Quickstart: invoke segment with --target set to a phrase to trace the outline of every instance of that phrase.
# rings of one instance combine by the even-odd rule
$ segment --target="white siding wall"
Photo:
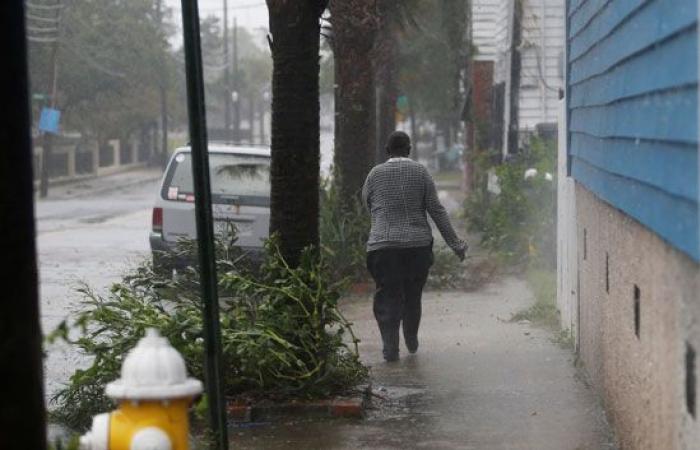
[[[563,85],[563,74],[561,67],[564,45],[564,0],[524,0],[521,53],[522,59],[519,120],[521,130],[533,130],[538,123],[556,123],[558,114],[558,91]]]
[[[502,0],[474,0],[472,8],[473,22],[473,28],[472,32],[473,42],[477,49],[476,60],[496,61],[497,57],[498,43],[497,36],[497,26],[499,25],[500,13],[502,6]]]
[[[523,0],[523,12],[521,53],[522,69],[521,73],[519,121],[522,130],[532,130],[539,123],[556,123],[558,112],[558,91],[563,85],[562,61],[564,46],[564,0]],[[513,5],[513,0],[474,0],[473,7],[474,26],[473,31],[474,42],[479,50],[478,59],[495,60],[494,83],[508,82],[510,67],[511,24]]]
[[[578,266],[576,228],[576,210],[575,183],[573,179],[567,175],[566,107],[566,101],[561,99],[557,108],[559,117],[558,129],[559,133],[557,185],[557,305],[560,312],[561,327],[571,332],[578,349]]]
[[[495,23],[494,39],[496,44],[496,61],[494,71],[494,83],[498,84],[506,81],[509,72],[510,50],[510,29],[511,13],[513,5],[511,0],[500,0],[498,7],[498,17]]]

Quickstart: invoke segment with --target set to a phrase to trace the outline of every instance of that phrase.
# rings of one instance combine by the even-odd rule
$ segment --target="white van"
[[[235,225],[238,237],[236,244],[254,259],[258,259],[262,254],[263,244],[269,233],[270,205],[270,147],[241,146],[209,143],[209,157],[212,209],[216,234],[223,235]],[[162,258],[162,252],[172,252],[179,239],[196,239],[195,210],[190,147],[182,147],[173,153],[163,177],[153,210],[150,242],[155,269],[169,271],[176,267],[163,267],[167,258]],[[178,261],[179,265],[185,265],[187,261]]]

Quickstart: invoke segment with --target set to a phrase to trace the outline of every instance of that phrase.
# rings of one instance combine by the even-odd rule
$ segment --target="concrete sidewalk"
[[[514,278],[504,278],[477,292],[428,292],[424,297],[424,313],[420,336],[421,344],[417,355],[407,355],[404,348],[399,363],[386,363],[382,360],[380,340],[372,314],[371,299],[367,296],[348,300],[343,308],[360,336],[362,358],[371,367],[375,392],[384,399],[375,398],[375,407],[364,420],[296,421],[278,424],[264,424],[231,430],[231,440],[234,448],[272,449],[276,448],[335,449],[373,448],[382,449],[581,450],[615,449],[604,413],[592,391],[581,378],[574,365],[572,352],[554,343],[552,333],[526,325],[509,322],[512,314],[529,306],[533,300],[524,281]]]
[[[96,196],[156,181],[162,177],[163,171],[160,167],[154,168],[140,168],[110,175],[99,176],[71,181],[64,182],[58,185],[50,186],[47,199],[38,199],[38,191],[36,194],[37,198],[37,202],[42,202],[54,200],[62,200]]]

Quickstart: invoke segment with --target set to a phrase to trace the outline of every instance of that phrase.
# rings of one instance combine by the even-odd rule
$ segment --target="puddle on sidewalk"
[[[431,406],[432,401],[425,385],[373,385],[371,400],[362,419],[335,419],[301,418],[276,422],[243,423],[232,425],[229,432],[231,443],[236,448],[258,449],[281,448],[390,448],[405,447],[405,443],[412,440],[412,435],[426,437],[431,431],[434,418],[440,415]]]

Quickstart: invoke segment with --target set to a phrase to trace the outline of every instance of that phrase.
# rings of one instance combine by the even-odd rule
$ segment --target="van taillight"
[[[163,225],[163,209],[161,208],[153,208],[152,219],[152,230],[155,231],[162,231]]]

